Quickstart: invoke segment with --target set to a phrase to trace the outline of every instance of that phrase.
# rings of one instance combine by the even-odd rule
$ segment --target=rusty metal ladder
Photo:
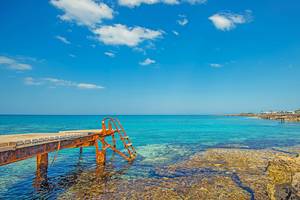
[[[113,144],[112,145],[108,144],[104,139],[103,142],[107,149],[108,148],[112,149],[113,151],[121,156],[128,161],[132,161],[136,158],[137,154],[137,153],[128,135],[127,135],[125,130],[118,119],[117,118],[107,117],[102,120],[102,131],[104,131],[108,134],[112,136],[112,140]],[[115,134],[118,134],[121,141],[122,141],[123,147],[123,148],[127,150],[127,153],[123,153],[123,152],[117,149],[116,137]],[[108,124],[108,129],[107,127]]]

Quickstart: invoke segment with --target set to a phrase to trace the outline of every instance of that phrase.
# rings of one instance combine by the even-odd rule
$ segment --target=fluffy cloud
[[[141,43],[146,40],[153,40],[157,38],[162,36],[162,31],[160,31],[152,30],[141,27],[128,27],[124,25],[118,24],[116,24],[112,26],[103,26],[94,30],[93,32],[97,35],[99,40],[105,44],[110,45],[126,45],[132,47],[139,45]]]
[[[166,4],[173,5],[179,4],[184,2],[192,4],[201,4],[206,2],[206,0],[119,0],[118,3],[122,6],[126,6],[132,8],[139,6],[142,4],[146,4],[150,5],[153,4],[162,3]]]
[[[217,29],[224,31],[228,31],[233,29],[235,28],[237,24],[243,24],[251,21],[252,17],[252,12],[249,10],[248,10],[244,13],[246,14],[237,14],[229,12],[224,12],[215,14],[209,17],[209,18]]]
[[[71,42],[64,37],[62,36],[57,35],[56,37],[55,35],[55,38],[62,42],[66,44],[71,44]]]
[[[59,87],[57,86],[64,87],[72,87],[80,89],[102,89],[105,87],[89,83],[79,83],[72,81],[60,79],[54,78],[45,78],[35,79],[31,77],[27,77],[24,79],[24,83],[27,85],[48,85],[52,87]]]
[[[224,66],[221,64],[215,63],[211,63],[210,66],[214,68],[219,68]]]
[[[28,64],[24,63],[22,63],[22,62],[15,59],[4,56],[0,56],[0,65],[2,65],[8,68],[9,69],[13,70],[22,71],[31,70],[32,68],[32,66]]]
[[[84,25],[90,27],[95,27],[95,25],[100,23],[104,19],[112,19],[113,17],[113,11],[110,7],[103,3],[98,3],[92,0],[75,0],[77,1],[71,0],[51,0],[50,3],[55,6],[55,7],[64,11],[64,14],[59,16],[61,20],[75,22],[80,25]]]
[[[100,25],[103,19],[113,19],[113,10],[105,4],[95,0],[50,0],[50,3],[57,8],[65,12],[64,14],[59,16],[61,20],[75,22],[79,25],[84,25],[88,27],[91,32],[95,35],[97,39],[107,45],[124,45],[134,47],[146,40],[153,40],[161,36],[162,36],[163,32],[159,30],[153,30],[137,26],[133,27],[128,27],[125,25],[120,24],[108,25]],[[160,1],[170,4],[176,4],[177,0],[134,0],[120,0],[119,3],[133,7],[142,3],[149,3],[147,4],[157,3]],[[61,36],[56,36],[56,40],[57,39],[67,44],[71,43],[65,38]],[[110,55],[106,54],[108,56],[112,56],[111,52]]]
[[[145,66],[150,65],[156,63],[156,61],[149,58],[146,58],[145,60],[139,63],[140,65]]]

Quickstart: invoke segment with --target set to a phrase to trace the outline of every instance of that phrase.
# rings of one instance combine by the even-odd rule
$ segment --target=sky
[[[300,1],[296,0],[119,0],[42,0],[1,0],[0,8],[0,114],[218,114],[244,112],[257,112],[268,110],[292,110],[300,107]]]

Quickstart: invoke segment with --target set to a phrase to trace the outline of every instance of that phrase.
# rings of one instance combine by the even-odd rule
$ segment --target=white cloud
[[[149,58],[146,58],[145,60],[139,63],[140,65],[145,66],[156,63],[156,61]]]
[[[50,3],[55,6],[55,7],[64,11],[64,14],[59,16],[61,20],[73,22],[75,22],[79,25],[84,25],[90,27],[94,27],[98,24],[102,22],[103,19],[112,19],[113,17],[113,11],[110,7],[103,3],[97,3],[96,1],[90,0],[51,0]]]
[[[0,56],[0,65],[2,65],[8,68],[9,69],[13,70],[22,71],[31,70],[32,68],[32,66],[30,64],[22,63],[23,62],[12,58],[11,58],[4,56]]]
[[[55,38],[62,42],[66,44],[71,44],[71,42],[64,37],[62,36],[57,35],[56,37],[55,35]]]
[[[47,85],[51,87],[72,87],[80,89],[104,89],[104,87],[99,85],[88,83],[79,83],[72,81],[60,79],[48,77],[46,78],[35,79],[31,77],[27,77],[24,79],[24,83],[27,85]]]
[[[221,64],[215,63],[211,63],[210,66],[214,68],[219,68],[224,66]]]
[[[74,82],[66,80],[54,78],[43,78],[42,81],[50,83],[56,86],[72,86],[76,85]]]
[[[176,5],[182,3],[197,4],[201,4],[206,2],[206,0],[118,0],[119,5],[124,6],[126,6],[132,8],[139,6],[142,4],[146,4],[150,5],[154,4],[161,3],[172,5]]]
[[[82,89],[104,89],[104,87],[93,84],[85,83],[79,83],[75,86],[77,86],[77,88]]]
[[[180,34],[178,32],[173,30],[172,33],[177,36]]]
[[[31,77],[27,77],[24,79],[24,83],[27,85],[41,85],[42,83],[36,80]]]
[[[162,36],[162,31],[160,31],[152,30],[141,27],[128,27],[124,25],[118,24],[116,24],[112,26],[103,26],[94,30],[93,32],[97,35],[99,40],[105,44],[110,45],[126,45],[132,47],[139,45],[141,43],[146,40],[153,40],[157,38]]]
[[[142,4],[152,4],[163,3],[172,5],[177,4],[179,4],[179,1],[177,0],[120,0],[118,1],[119,5],[126,6],[131,8],[139,6]]]
[[[196,4],[203,4],[207,2],[207,0],[184,0],[187,2],[193,5]]]
[[[188,24],[189,21],[188,20],[185,15],[180,15],[178,16],[182,19],[178,19],[177,22],[179,25],[184,26],[187,24]]]
[[[115,53],[111,52],[104,52],[105,55],[109,57],[115,57]]]
[[[252,19],[252,11],[248,10],[244,12],[246,13],[244,14],[237,14],[229,12],[223,12],[215,14],[209,17],[209,20],[211,20],[216,28],[223,31],[227,31],[231,30],[235,28],[237,24],[243,24],[251,21]]]

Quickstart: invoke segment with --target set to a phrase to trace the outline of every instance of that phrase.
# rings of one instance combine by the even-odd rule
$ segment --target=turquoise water
[[[254,119],[256,118],[215,116],[117,116],[120,120],[133,142],[139,155],[136,161],[130,165],[117,156],[108,155],[109,158],[106,170],[112,172],[114,178],[131,179],[150,177],[154,169],[182,160],[195,153],[213,147],[231,147],[256,148],[254,149],[296,145],[300,143],[300,123],[281,123],[277,121]],[[78,182],[79,174],[88,171],[92,171],[96,169],[95,160],[95,151],[93,147],[87,147],[81,156],[78,149],[69,149],[60,151],[56,161],[49,166],[48,177],[47,181],[41,190],[34,187],[35,175],[35,159],[33,158],[8,165],[0,167],[0,199],[15,198],[20,199],[45,198],[54,199],[58,197],[74,184]],[[63,130],[82,129],[95,129],[101,127],[101,120],[104,116],[2,116],[0,118],[0,135],[4,134],[38,132],[54,132]],[[48,160],[52,161],[53,157],[53,152]]]

